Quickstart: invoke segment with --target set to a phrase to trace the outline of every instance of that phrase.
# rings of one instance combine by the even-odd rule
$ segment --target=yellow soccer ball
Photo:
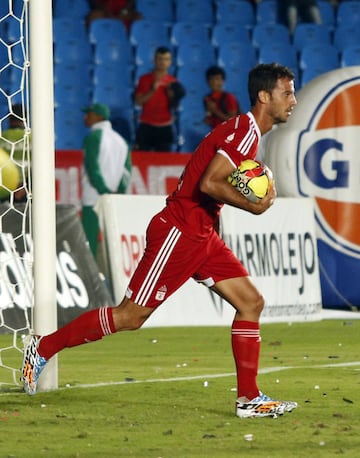
[[[263,198],[268,192],[270,180],[272,176],[270,169],[265,165],[259,161],[248,159],[242,161],[238,167],[228,178],[228,182],[235,187],[247,198],[252,201]]]
[[[11,159],[8,153],[4,149],[0,148],[0,200],[5,200],[9,196],[10,192],[15,190],[18,188],[20,180],[20,175],[19,168]]]

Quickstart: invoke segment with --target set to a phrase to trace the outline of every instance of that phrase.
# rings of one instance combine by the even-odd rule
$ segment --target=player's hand
[[[258,215],[263,213],[271,207],[274,203],[277,196],[277,194],[274,180],[272,179],[269,183],[269,188],[267,193],[264,198],[263,198],[251,203],[249,211],[254,214],[258,214]]]

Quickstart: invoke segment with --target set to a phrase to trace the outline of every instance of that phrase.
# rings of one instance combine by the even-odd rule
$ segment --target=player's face
[[[167,71],[170,67],[172,63],[172,58],[171,53],[160,53],[156,54],[155,59],[154,61],[156,70],[161,71]]]
[[[271,117],[273,118],[274,124],[285,123],[288,119],[291,114],[293,109],[297,103],[295,95],[294,82],[285,78],[277,79],[277,83],[270,96],[270,103],[269,108]]]

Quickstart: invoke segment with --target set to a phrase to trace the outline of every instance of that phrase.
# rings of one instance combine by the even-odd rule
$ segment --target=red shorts
[[[193,278],[209,287],[222,280],[238,277],[247,276],[248,272],[215,231],[208,239],[197,241],[189,238],[180,231],[169,218],[168,213],[165,209],[153,217],[147,229],[146,236],[146,246],[144,254],[131,279],[125,295],[134,302],[140,305],[153,308],[157,307],[189,279]]]

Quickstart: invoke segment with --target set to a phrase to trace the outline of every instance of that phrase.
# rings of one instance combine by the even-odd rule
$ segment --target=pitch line
[[[82,388],[92,388],[112,386],[136,384],[153,383],[159,383],[183,381],[204,380],[236,376],[235,371],[230,373],[210,374],[166,378],[162,378],[139,380],[127,380],[111,382],[102,382],[91,384],[79,384],[71,386],[61,387],[59,390]],[[305,366],[282,366],[265,368],[259,369],[259,374],[266,374],[274,372],[278,372],[286,370],[299,369],[329,368],[353,367],[360,366],[360,361],[353,362]]]

